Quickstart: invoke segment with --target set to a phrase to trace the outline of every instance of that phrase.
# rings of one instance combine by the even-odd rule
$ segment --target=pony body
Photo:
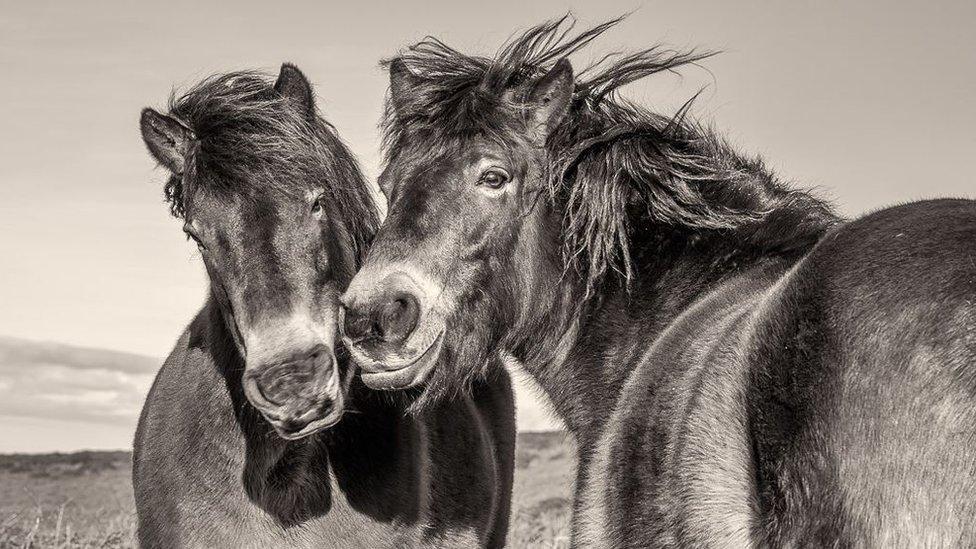
[[[335,346],[338,294],[358,267],[379,220],[355,160],[315,109],[310,85],[297,68],[285,64],[276,82],[249,71],[209,78],[174,102],[168,114],[143,111],[142,132],[152,155],[172,172],[165,194],[189,238],[196,241],[211,280],[209,299],[178,341],[151,388],[136,431],[133,474],[140,546],[150,547],[502,547],[507,533],[514,455],[514,404],[509,378],[503,374],[484,382],[477,392],[414,416],[404,414],[409,400],[371,392],[357,380],[346,352]]]
[[[375,388],[411,387],[425,381],[431,403],[491,372],[498,354],[520,361],[544,389],[578,441],[578,468],[573,523],[574,547],[968,545],[976,541],[970,492],[976,483],[976,455],[970,425],[976,406],[971,392],[976,354],[972,317],[976,286],[976,203],[964,200],[918,202],[846,222],[825,201],[781,183],[759,160],[744,157],[679,111],[674,117],[661,116],[614,96],[620,85],[708,57],[656,48],[605,60],[576,74],[568,59],[616,22],[574,34],[566,19],[540,25],[515,38],[494,57],[468,56],[430,38],[389,60],[391,87],[386,122],[387,165],[379,181],[389,200],[389,212],[362,267],[341,299],[346,309],[345,342],[366,371],[385,377]],[[365,328],[405,294],[415,304],[394,338]],[[400,356],[395,377],[383,368],[383,356]]]

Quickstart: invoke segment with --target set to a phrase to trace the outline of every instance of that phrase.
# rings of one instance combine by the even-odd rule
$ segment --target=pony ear
[[[416,89],[421,83],[422,79],[410,70],[402,58],[398,57],[392,60],[389,65],[390,83],[390,99],[395,109],[399,111],[404,108],[407,103],[407,99],[412,91]]]
[[[560,122],[568,110],[574,90],[574,79],[572,67],[568,59],[562,58],[551,69],[537,81],[528,96],[525,107],[528,114],[528,121],[532,130],[536,132],[537,137],[544,140]]]
[[[280,72],[274,87],[275,91],[291,103],[302,112],[311,114],[314,110],[314,97],[311,84],[302,72],[294,65],[290,63],[283,63],[281,67]]]
[[[141,114],[140,126],[143,139],[151,155],[162,165],[175,174],[182,174],[184,170],[185,156],[189,148],[189,144],[193,137],[191,131],[175,119],[169,116],[161,114],[150,108],[144,108]]]

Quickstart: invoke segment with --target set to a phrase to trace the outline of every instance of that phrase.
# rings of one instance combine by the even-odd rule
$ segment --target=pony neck
[[[619,276],[606,278],[594,299],[580,307],[586,291],[586,280],[582,274],[567,272],[551,291],[550,310],[536,319],[532,329],[524,334],[528,339],[544,331],[547,335],[543,341],[524,342],[520,358],[550,397],[557,411],[583,448],[595,442],[613,409],[622,388],[636,364],[614,358],[623,347],[632,346],[638,333],[645,349],[683,312],[721,284],[735,277],[772,264],[784,269],[801,259],[837,220],[831,215],[819,215],[825,205],[818,202],[817,213],[811,214],[808,203],[796,211],[774,212],[758,223],[730,231],[698,230],[658,227],[649,229],[645,235],[635,235],[632,252],[636,274],[628,283]]]

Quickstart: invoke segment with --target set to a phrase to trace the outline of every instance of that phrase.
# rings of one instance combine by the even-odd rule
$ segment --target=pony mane
[[[174,93],[169,102],[169,112],[192,132],[194,140],[187,158],[188,183],[218,192],[232,192],[246,196],[259,189],[301,198],[306,190],[301,181],[324,185],[331,214],[341,216],[351,233],[357,259],[361,260],[379,224],[379,214],[364,177],[354,157],[338,137],[333,127],[316,112],[311,115],[302,111],[274,90],[274,77],[257,71],[238,71],[209,77],[178,97]],[[184,178],[173,174],[165,186],[164,194],[175,217],[185,216]]]
[[[834,218],[828,206],[804,193],[780,185],[758,160],[745,160],[707,129],[687,118],[694,96],[672,116],[659,115],[617,96],[620,87],[652,75],[699,63],[716,52],[677,51],[658,45],[631,54],[610,54],[577,73],[570,110],[548,138],[547,192],[564,214],[563,238],[565,266],[579,269],[586,281],[586,298],[594,294],[610,270],[621,274],[628,285],[634,275],[632,243],[654,240],[650,233],[663,227],[680,231],[730,231],[758,223],[779,206],[800,208],[796,225],[818,237]],[[579,51],[624,19],[620,17],[574,34],[575,20],[570,15],[538,25],[509,40],[493,58],[466,55],[429,36],[383,64],[402,62],[420,83],[396,96],[390,95],[383,121],[385,159],[389,164],[418,135],[427,148],[446,147],[476,133],[503,139],[522,115],[519,106],[533,84],[559,60]],[[771,249],[792,245],[772,240],[792,238],[807,239],[806,235],[773,235],[767,230],[762,246]]]

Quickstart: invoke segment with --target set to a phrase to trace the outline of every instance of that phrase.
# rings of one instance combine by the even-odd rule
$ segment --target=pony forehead
[[[461,167],[479,162],[485,159],[516,164],[521,164],[526,158],[527,148],[532,146],[524,132],[515,130],[498,133],[478,132],[460,134],[430,135],[418,138],[405,138],[396,153],[387,158],[386,168],[402,174],[408,172],[420,170],[426,172],[437,166],[447,169],[451,167]]]
[[[184,179],[185,191],[188,202],[199,201],[211,203],[243,202],[258,203],[262,202],[287,204],[295,202],[305,203],[309,201],[308,197],[317,194],[320,188],[312,182],[298,182],[290,181],[286,184],[282,184],[276,181],[263,178],[251,181],[246,184],[229,184],[212,176],[208,175],[201,177],[188,176]]]
[[[525,93],[529,87],[552,63],[587,42],[582,37],[594,31],[586,31],[577,37],[567,38],[568,29],[560,30],[569,19],[565,17],[531,29],[508,44],[493,58],[467,55],[434,38],[428,38],[412,46],[397,56],[384,62],[388,67],[401,62],[407,69],[410,85],[390,92],[382,125],[384,132],[384,148],[389,158],[395,156],[404,141],[422,138],[444,148],[454,142],[466,140],[477,134],[486,134],[505,141],[523,129],[521,106]]]
[[[187,177],[170,185],[173,198],[190,196],[204,190],[224,200],[232,196],[258,199],[262,196],[301,199],[308,189],[322,186],[325,181],[357,182],[362,178],[348,152],[334,134],[333,129],[318,116],[311,117],[300,111],[274,90],[274,77],[255,71],[240,71],[212,76],[202,81],[183,94],[170,100],[169,113],[195,135],[187,156]],[[331,189],[344,194],[344,189]]]

